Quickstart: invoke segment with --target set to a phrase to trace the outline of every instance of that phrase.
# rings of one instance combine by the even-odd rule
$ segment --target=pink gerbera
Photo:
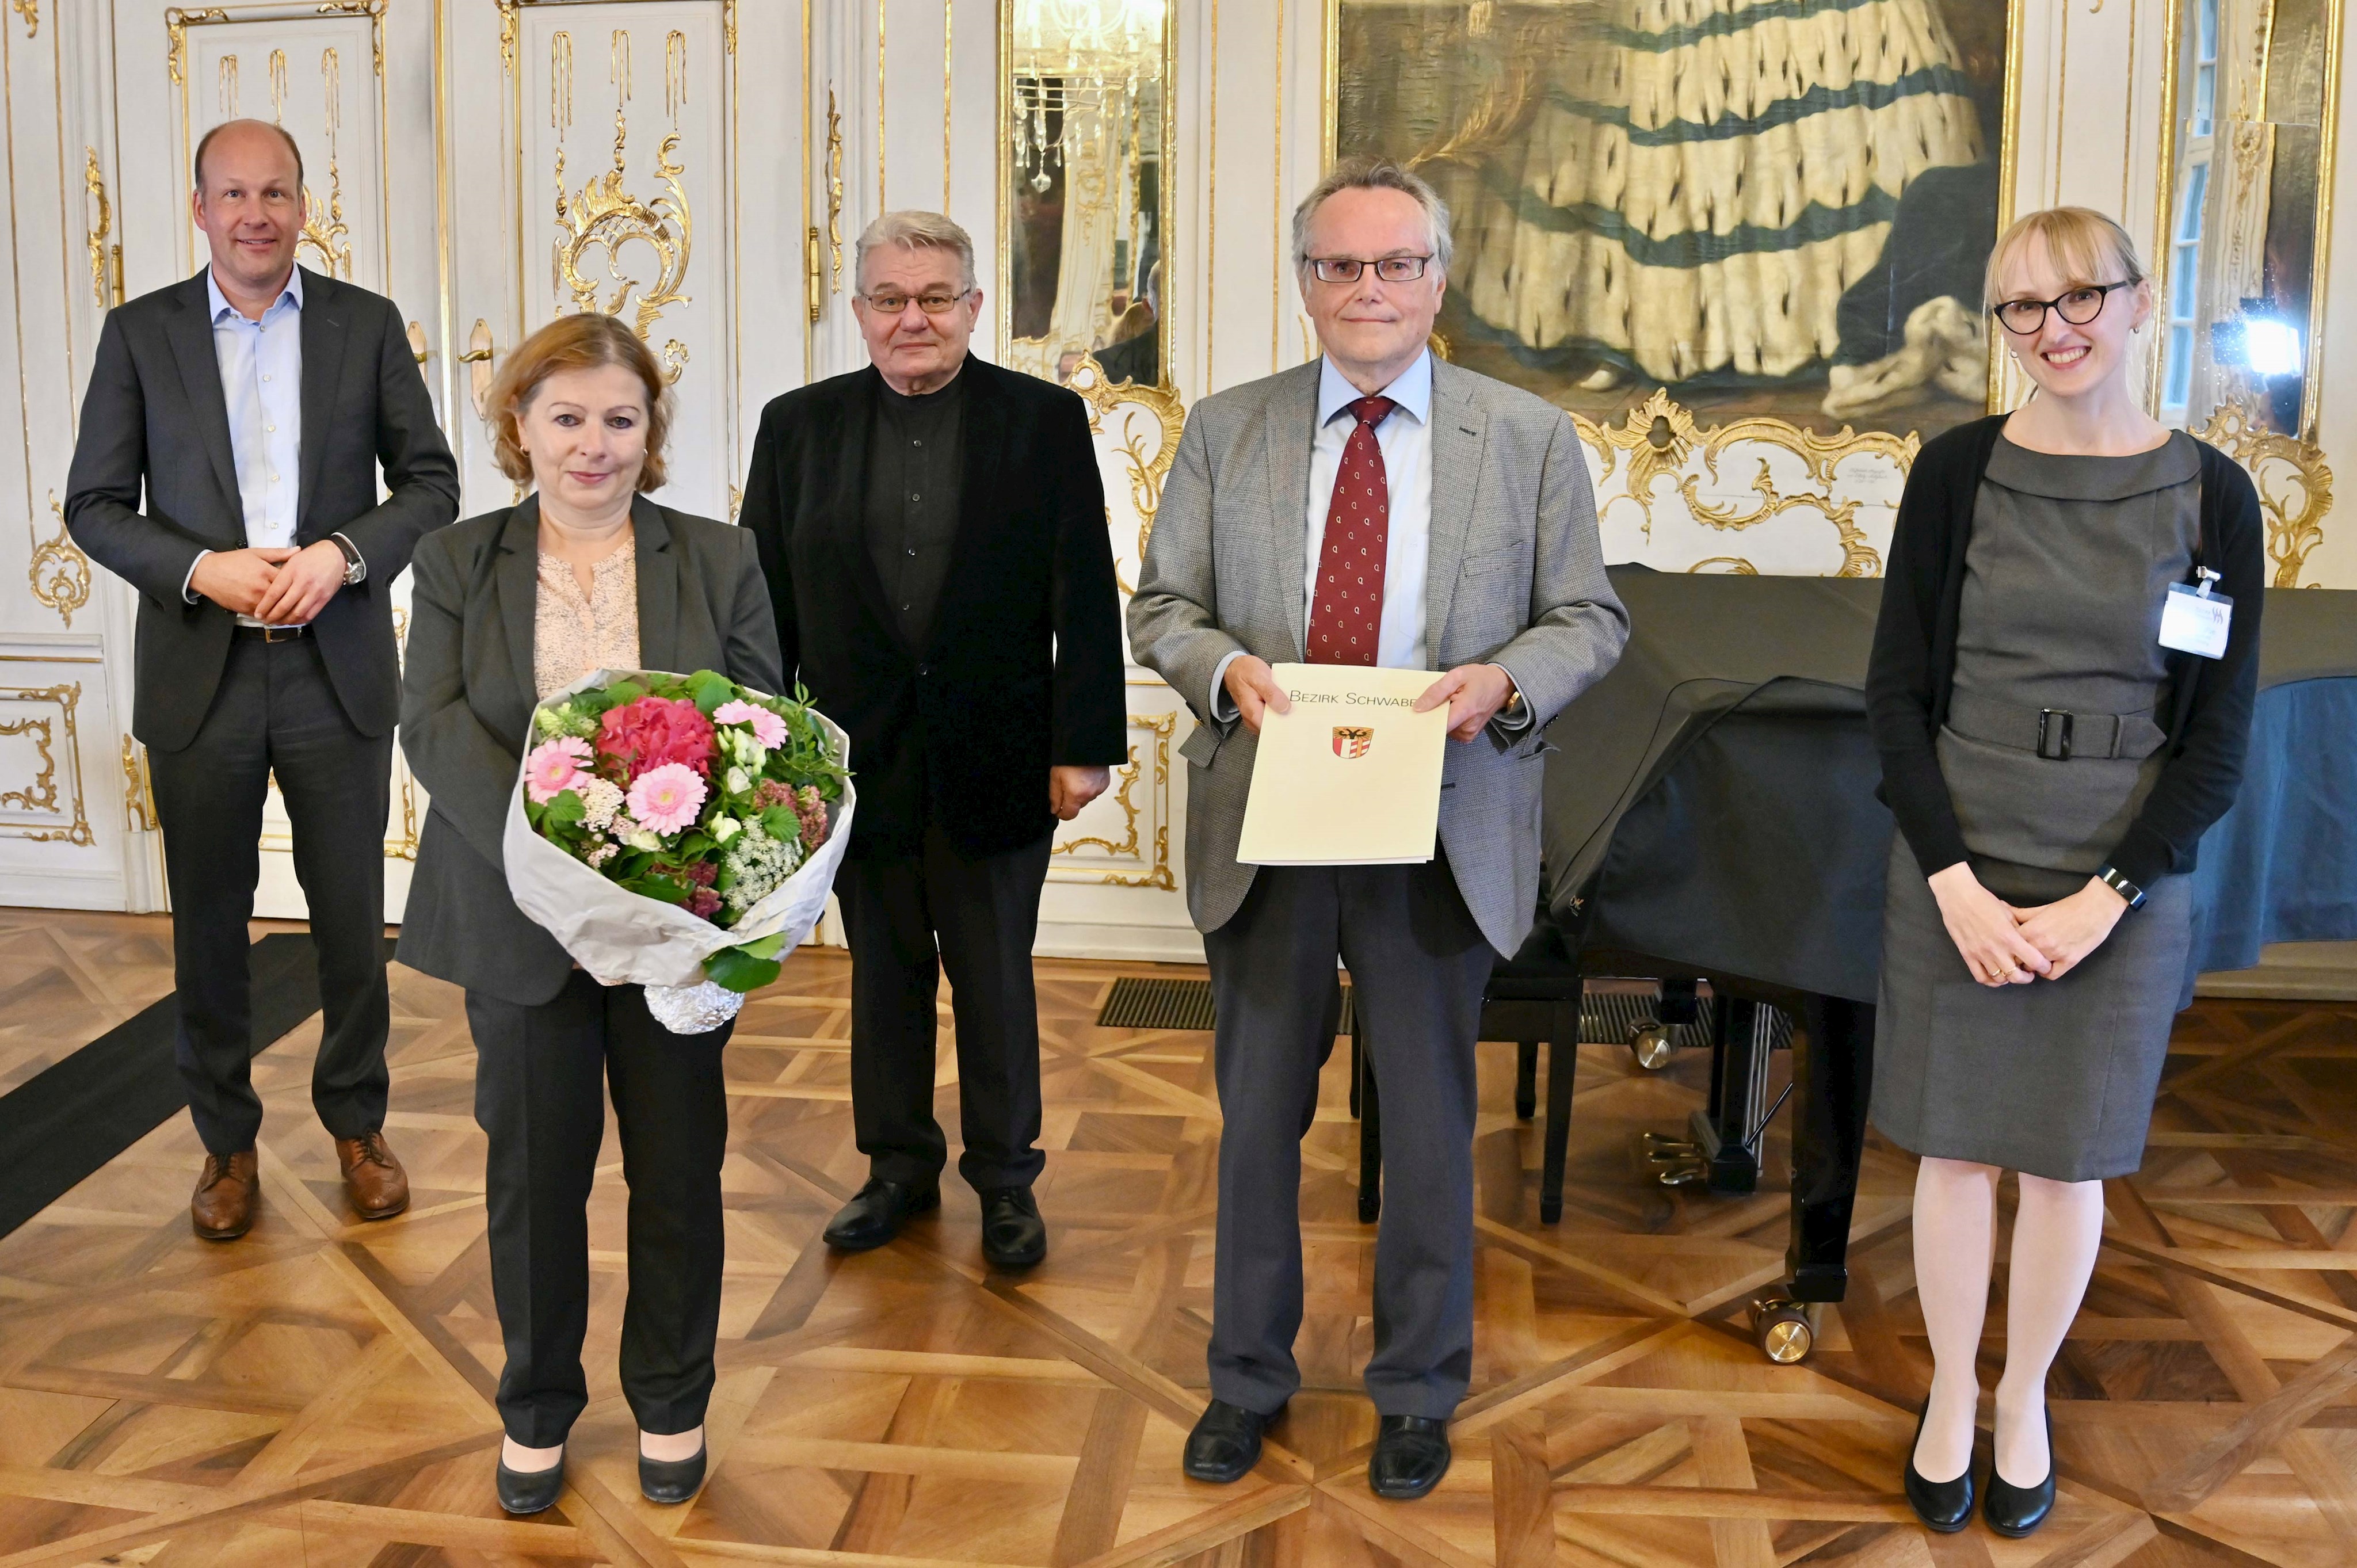
[[[714,722],[726,725],[746,725],[751,727],[758,741],[765,747],[776,748],[785,741],[788,732],[784,720],[771,710],[743,700],[734,700],[716,708],[712,714]]]
[[[694,824],[708,792],[706,783],[691,767],[674,761],[648,769],[631,784],[627,798],[629,811],[639,824],[661,834],[673,833]]]
[[[525,759],[524,784],[530,800],[544,805],[568,789],[575,789],[585,780],[584,766],[592,755],[587,741],[569,736],[549,740],[533,750]]]

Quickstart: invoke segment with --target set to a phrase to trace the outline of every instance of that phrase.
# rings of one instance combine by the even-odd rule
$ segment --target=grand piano
[[[1636,1031],[1641,1058],[1695,1012],[1697,980],[1712,992],[1710,1100],[1686,1130],[1648,1137],[1657,1176],[1724,1193],[1756,1187],[1770,1048],[1789,1039],[1793,1050],[1792,1206],[1785,1279],[1753,1301],[1753,1330],[1772,1359],[1798,1361],[1813,1345],[1817,1307],[1846,1294],[1847,1243],[1869,1096],[1884,867],[1893,820],[1873,794],[1880,771],[1866,728],[1863,691],[1880,581],[1663,574],[1621,565],[1610,576],[1631,612],[1633,634],[1619,666],[1550,725],[1544,806],[1543,903],[1560,952],[1581,975],[1651,977],[1663,982],[1657,1027]],[[2197,875],[2197,936],[2183,993],[2190,1003],[2197,972],[2254,965],[2265,942],[2357,938],[2357,593],[2269,589],[2250,761],[2237,802],[2204,839]],[[1561,1194],[1564,1127],[1549,1124],[1542,1194]],[[1569,1083],[1550,1086],[1550,1110],[1570,1111]]]

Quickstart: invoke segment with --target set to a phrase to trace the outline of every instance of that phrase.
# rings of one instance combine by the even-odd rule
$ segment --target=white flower
[[[626,836],[625,841],[630,847],[648,852],[660,852],[665,847],[660,834],[649,828],[637,828]]]
[[[733,767],[727,772],[724,780],[726,791],[732,795],[742,795],[751,792],[751,779],[745,768]]]
[[[613,824],[624,802],[624,793],[619,787],[604,779],[591,777],[575,787],[585,807],[585,825],[592,832],[605,832]]]
[[[742,824],[735,819],[725,816],[715,817],[710,826],[710,832],[716,843],[724,844],[741,832]]]

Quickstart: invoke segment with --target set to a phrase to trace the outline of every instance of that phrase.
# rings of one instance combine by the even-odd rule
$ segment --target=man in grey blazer
[[[133,733],[147,746],[174,914],[178,1069],[208,1156],[190,1206],[193,1228],[207,1239],[233,1239],[252,1224],[261,1103],[251,1086],[247,953],[264,801],[274,773],[293,824],[293,855],[317,943],[324,1028],[312,1081],[314,1106],[335,1140],[348,1195],[360,1219],[383,1219],[407,1207],[407,1180],[382,1135],[387,1093],[382,854],[399,677],[390,594],[420,536],[456,517],[457,474],[393,302],[293,263],[304,220],[300,150],[280,127],[247,119],[215,126],[198,145],[191,211],[210,249],[205,272],[119,306],[105,318],[83,407],[64,514],[76,542],[139,591]],[[379,502],[379,465],[391,495]]]
[[[1617,660],[1628,624],[1603,569],[1585,450],[1567,415],[1534,396],[1436,360],[1427,347],[1451,250],[1447,208],[1419,177],[1386,161],[1340,163],[1297,209],[1293,234],[1299,285],[1324,352],[1319,361],[1204,399],[1189,416],[1128,615],[1133,649],[1190,703],[1187,869],[1190,913],[1204,935],[1216,1003],[1216,1074],[1223,1115],[1209,1407],[1186,1445],[1187,1474],[1211,1482],[1241,1477],[1300,1380],[1291,1349],[1302,1311],[1297,1147],[1315,1100],[1324,1015],[1338,955],[1350,971],[1385,1112],[1385,1200],[1376,1257],[1373,1351],[1364,1380],[1382,1420],[1369,1479],[1381,1496],[1421,1498],[1448,1469],[1447,1422],[1467,1389],[1471,1366],[1474,1049],[1482,994],[1494,961],[1527,935],[1536,901],[1544,725]],[[1441,671],[1417,706],[1449,708],[1437,857],[1422,865],[1255,868],[1235,859],[1262,714],[1289,708],[1269,664],[1302,660]]]

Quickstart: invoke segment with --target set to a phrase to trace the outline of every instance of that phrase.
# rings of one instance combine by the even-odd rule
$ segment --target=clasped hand
[[[282,547],[257,547],[209,553],[199,561],[190,579],[191,590],[230,610],[276,626],[305,624],[315,618],[343,585],[349,563],[333,540],[322,540],[298,551]]]
[[[1423,713],[1448,703],[1450,738],[1463,743],[1474,739],[1512,696],[1514,686],[1505,671],[1495,664],[1462,664],[1441,674],[1416,700],[1413,711]],[[1258,735],[1265,712],[1289,713],[1289,701],[1265,661],[1246,653],[1232,660],[1226,668],[1223,683],[1247,731]]]
[[[2097,879],[2059,901],[2030,908],[2015,908],[1982,886],[1966,863],[1960,862],[1928,878],[1947,930],[1975,980],[1986,987],[2028,983],[2036,978],[2061,979],[2106,940],[2127,906],[2119,894]]]

